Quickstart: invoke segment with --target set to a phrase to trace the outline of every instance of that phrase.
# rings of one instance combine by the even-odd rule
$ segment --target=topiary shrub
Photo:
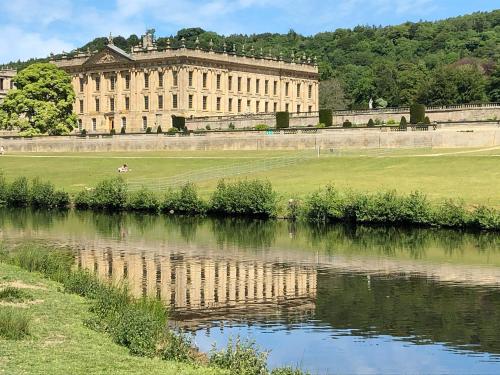
[[[255,130],[264,131],[268,130],[270,127],[268,125],[264,124],[259,124],[255,126]]]
[[[375,121],[374,123],[373,119],[370,118],[367,124],[368,127],[374,127],[375,125]]]
[[[120,132],[120,134],[126,134],[126,128],[125,127],[121,127]]]
[[[163,132],[161,126],[158,126],[156,131],[157,133],[158,134],[162,134]]]
[[[320,110],[319,111],[319,123],[325,124],[326,127],[331,127],[333,124],[333,111],[330,109],[322,109]]]
[[[6,199],[7,205],[13,207],[25,207],[29,205],[30,198],[29,187],[28,181],[26,177],[19,177],[11,183],[7,190]]]
[[[343,128],[352,128],[352,124],[349,120],[345,120],[343,123]]]
[[[206,124],[208,125],[205,126],[206,130],[210,131],[211,129],[210,125]]]
[[[289,126],[289,113],[287,112],[276,112],[276,127],[277,129],[288,128]]]
[[[400,121],[399,128],[401,130],[406,130],[407,128],[407,121],[405,117],[406,116],[402,116]]]
[[[316,126],[316,128],[324,128],[327,126],[323,123],[318,123]]]
[[[228,127],[229,130],[234,130],[235,128],[235,127],[234,123],[231,122]]]
[[[431,122],[428,116],[427,115],[424,119],[423,123],[426,125],[430,125],[431,123]]]
[[[175,135],[178,131],[178,129],[171,127],[173,128],[168,129],[167,132],[168,135]]]
[[[82,138],[83,137],[87,136],[87,130],[86,129],[82,129],[81,134]]]
[[[116,130],[114,128],[110,130],[110,135],[115,135],[116,134]]]
[[[152,132],[152,128],[151,127],[147,127],[145,133],[147,134],[151,134]]]
[[[412,124],[416,124],[423,123],[425,118],[425,105],[415,103],[410,106],[410,123]]]

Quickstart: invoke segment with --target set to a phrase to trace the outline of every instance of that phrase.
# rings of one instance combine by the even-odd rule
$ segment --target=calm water
[[[450,231],[331,227],[321,229],[281,222],[197,219],[80,213],[51,214],[22,211],[0,211],[0,238],[5,242],[38,241],[75,248],[77,266],[95,271],[103,278],[115,280],[127,279],[135,295],[157,296],[171,307],[174,324],[192,333],[199,348],[207,352],[213,345],[224,346],[230,336],[253,339],[261,348],[270,350],[269,361],[271,366],[294,365],[315,373],[408,374],[500,374],[500,236],[491,234],[464,234]]]

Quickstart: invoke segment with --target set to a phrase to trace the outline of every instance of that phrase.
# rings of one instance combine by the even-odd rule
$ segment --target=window
[[[79,100],[79,113],[83,113],[84,111],[84,102],[83,100]]]
[[[142,122],[143,130],[145,131],[147,129],[148,125],[147,117],[145,116],[142,117]]]
[[[111,76],[110,79],[110,90],[113,90],[111,91],[115,90],[115,80],[116,80],[115,76]]]
[[[269,103],[267,102],[265,102],[265,109],[264,110],[266,113],[269,112]]]
[[[189,109],[192,109],[193,107],[193,95],[189,95],[188,98],[188,105]]]
[[[123,129],[126,129],[127,121],[126,117],[122,117],[122,121],[121,126]]]
[[[217,111],[221,111],[221,98],[219,97],[217,97],[216,102],[216,109]]]
[[[232,112],[232,105],[233,101],[232,98],[229,98],[228,101],[228,111],[231,112]]]
[[[311,113],[312,113],[312,106],[309,106],[308,108],[308,112]]]
[[[81,78],[79,80],[79,86],[80,90],[78,91],[83,92],[84,90],[84,80],[85,79]]]
[[[97,131],[97,125],[96,118],[92,118],[92,129],[94,132]]]
[[[301,106],[299,103],[297,106],[297,113],[300,113],[301,111]]]
[[[207,86],[207,74],[205,71],[202,76],[202,84],[203,88],[206,88]]]
[[[149,110],[149,96],[144,96],[144,108],[145,110]]]
[[[228,90],[231,91],[232,89],[232,76],[229,76],[228,79]]]
[[[125,75],[125,89],[128,90],[130,89],[130,75],[126,74],[128,75]]]
[[[144,88],[147,89],[149,88],[149,73],[144,73]]]
[[[163,72],[159,72],[158,75],[159,82],[158,84],[160,88],[162,88],[164,84],[164,74]]]
[[[164,104],[163,95],[158,95],[158,109],[162,110],[164,108]]]
[[[207,104],[208,98],[207,96],[203,96],[203,100],[202,107],[203,110],[207,110]]]
[[[96,112],[99,112],[100,110],[100,102],[99,98],[96,98],[95,101],[95,108]]]
[[[178,72],[176,71],[172,71],[173,85],[174,86],[178,86]]]
[[[130,99],[129,97],[125,97],[125,108],[126,110],[130,110]]]
[[[250,92],[251,88],[251,78],[247,78],[247,92]]]
[[[273,95],[277,95],[277,81],[274,81],[273,84]]]
[[[285,111],[288,112],[289,112],[289,106],[288,102],[285,106]]]
[[[297,98],[300,98],[301,96],[301,85],[299,82],[297,85]]]
[[[260,87],[260,79],[256,79],[256,93],[259,93]]]
[[[193,71],[189,71],[188,76],[188,86],[191,87],[193,86]]]
[[[259,113],[260,111],[260,101],[256,101],[256,113]]]
[[[309,85],[308,88],[308,98],[311,99],[312,97],[312,85]]]
[[[173,94],[172,99],[172,106],[175,110],[176,109],[178,108],[178,101],[177,94]]]
[[[285,96],[289,96],[289,82],[286,82],[285,85]]]
[[[277,112],[278,108],[278,103],[274,102],[273,109],[275,114]]]
[[[0,90],[4,90],[4,79],[2,78],[0,78]]]
[[[219,90],[221,89],[221,74],[217,74],[216,79],[216,89]]]
[[[251,111],[251,100],[247,100],[247,111]]]
[[[270,81],[266,80],[265,81],[264,89],[265,95],[268,95],[269,91],[268,88],[269,90],[269,82]]]
[[[240,114],[242,111],[242,99],[238,99],[237,108],[237,110]]]
[[[78,119],[78,127],[79,131],[82,131],[83,126],[82,121],[81,119]]]
[[[237,82],[238,80],[237,87],[238,91],[241,92],[242,90],[241,91],[242,87],[241,88],[242,84],[242,78],[240,77],[238,77]]]
[[[110,98],[109,104],[109,108],[111,112],[114,112],[115,108],[115,100],[114,98]]]
[[[95,79],[96,91],[100,91],[100,78],[98,75]]]

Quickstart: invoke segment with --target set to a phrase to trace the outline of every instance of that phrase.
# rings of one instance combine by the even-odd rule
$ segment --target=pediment
[[[124,51],[115,46],[111,46],[107,45],[105,49],[90,57],[83,65],[87,66],[92,65],[102,65],[120,63],[133,61],[133,58]]]

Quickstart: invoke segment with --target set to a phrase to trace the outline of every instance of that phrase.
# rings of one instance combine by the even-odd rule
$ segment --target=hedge
[[[276,112],[276,127],[277,129],[284,128],[288,128],[289,126],[289,113],[287,112]]]

